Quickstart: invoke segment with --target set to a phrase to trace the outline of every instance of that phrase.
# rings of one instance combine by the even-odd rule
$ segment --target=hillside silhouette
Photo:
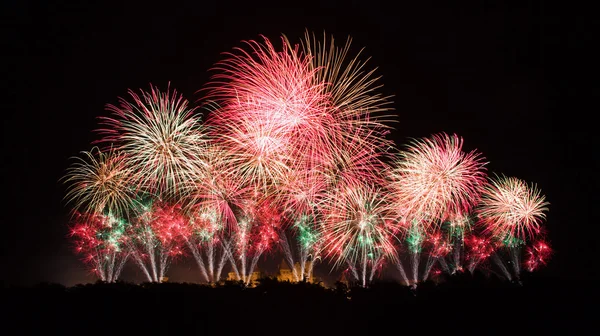
[[[596,301],[593,288],[597,283],[566,284],[551,278],[524,277],[521,284],[507,282],[477,273],[446,277],[441,283],[425,282],[414,288],[391,282],[375,282],[366,289],[338,282],[334,288],[325,288],[319,284],[280,282],[272,278],[263,278],[255,288],[248,288],[234,281],[213,286],[184,283],[150,283],[136,284],[123,282],[84,284],[68,287],[57,284],[44,283],[31,287],[3,286],[4,326],[18,334],[85,335],[89,334],[170,335],[238,334],[253,335],[350,335],[406,334],[454,334],[503,335],[527,333],[576,334],[587,333]]]

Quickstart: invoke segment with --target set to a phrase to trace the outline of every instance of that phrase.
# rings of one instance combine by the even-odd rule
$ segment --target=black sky
[[[149,82],[165,89],[168,82],[192,102],[201,97],[195,93],[208,79],[210,66],[243,40],[258,39],[261,33],[276,42],[281,33],[298,42],[306,29],[322,34],[323,30],[340,40],[352,35],[355,52],[362,48],[382,77],[383,92],[393,96],[398,121],[393,137],[400,146],[409,139],[443,131],[464,136],[466,149],[478,149],[489,159],[488,171],[502,173],[537,183],[551,204],[546,228],[556,253],[546,275],[573,278],[596,275],[598,270],[587,261],[595,252],[595,220],[590,214],[596,206],[598,160],[597,149],[587,150],[595,141],[593,117],[598,110],[587,97],[598,94],[590,61],[599,59],[590,50],[595,23],[586,17],[584,9],[550,7],[541,1],[523,2],[511,7],[504,2],[462,1],[460,6],[420,1],[415,4],[385,5],[372,1],[341,1],[336,4],[289,3],[285,0],[273,4],[195,1],[106,5],[93,5],[89,2],[49,1],[12,1],[4,2],[2,38],[6,57],[2,91],[3,143],[2,263],[0,281],[27,284],[42,281],[55,281],[70,284],[89,280],[66,241],[68,210],[62,199],[66,189],[58,181],[70,163],[68,158],[91,148],[97,116],[105,114],[104,105],[126,95],[128,89],[148,88]],[[185,274],[188,264],[173,267],[173,279],[194,280]]]

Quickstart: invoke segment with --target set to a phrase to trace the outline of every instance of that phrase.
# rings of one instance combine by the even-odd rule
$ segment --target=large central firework
[[[291,170],[297,160],[313,159],[318,152],[327,148],[328,127],[335,125],[327,109],[327,96],[323,89],[323,85],[313,81],[315,70],[311,69],[309,59],[301,54],[298,49],[290,49],[284,41],[284,47],[278,51],[266,37],[263,44],[253,41],[247,42],[248,51],[240,48],[228,58],[218,64],[214,70],[218,72],[213,78],[208,99],[214,100],[218,107],[212,111],[209,120],[215,135],[219,136],[228,153],[231,173],[240,177],[243,185],[251,185],[266,192],[270,186],[281,181]]]

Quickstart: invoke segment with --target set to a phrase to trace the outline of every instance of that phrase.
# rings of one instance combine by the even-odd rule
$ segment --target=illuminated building
[[[282,260],[279,267],[279,271],[277,275],[277,281],[284,281],[295,282],[296,277],[294,275],[294,271],[297,273],[295,273],[298,277],[302,272],[300,263],[296,262],[294,266],[294,270],[291,269],[285,260]],[[304,269],[304,277],[308,283],[315,283],[319,281],[314,277],[312,270],[312,261],[306,261]]]

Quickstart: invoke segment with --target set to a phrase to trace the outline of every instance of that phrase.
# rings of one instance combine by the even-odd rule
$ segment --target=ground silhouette
[[[256,288],[248,288],[234,281],[215,286],[181,283],[150,283],[136,284],[123,282],[86,284],[67,287],[58,284],[44,283],[31,287],[3,286],[4,327],[16,334],[84,335],[88,334],[171,335],[235,334],[254,335],[323,335],[443,334],[506,335],[528,333],[565,333],[574,334],[587,333],[595,310],[595,282],[568,285],[555,279],[531,276],[523,278],[521,283],[512,283],[477,273],[446,276],[440,283],[424,282],[413,288],[390,282],[374,282],[367,289],[337,282],[335,288],[326,288],[318,284],[280,282],[271,278],[261,279]]]

